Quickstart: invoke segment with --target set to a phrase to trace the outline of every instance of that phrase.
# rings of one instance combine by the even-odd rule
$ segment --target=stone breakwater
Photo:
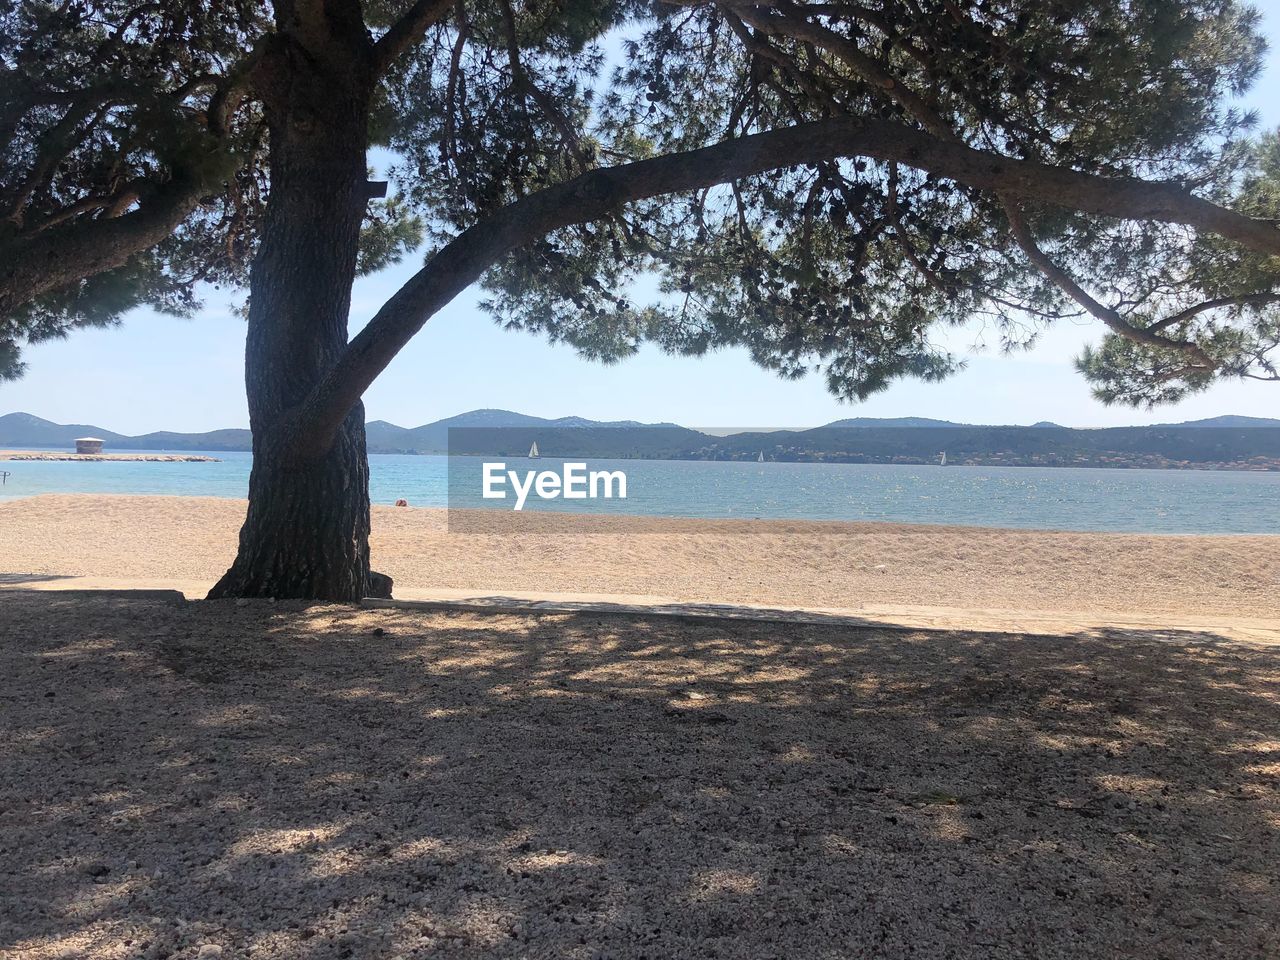
[[[51,452],[7,451],[0,451],[0,461],[129,461],[152,462],[221,462],[216,458],[199,455],[170,454],[86,454]]]

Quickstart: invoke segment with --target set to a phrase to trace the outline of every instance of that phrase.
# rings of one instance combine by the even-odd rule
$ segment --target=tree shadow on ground
[[[223,947],[223,957],[897,957],[1266,956],[1280,949],[1275,864],[1280,853],[1280,650],[1227,642],[1208,634],[1128,632],[1069,637],[885,632],[830,626],[572,615],[494,616],[204,602],[175,608],[152,601],[8,594],[0,624],[5,742],[1,748],[0,951],[24,957],[195,957],[202,943]]]
[[[63,575],[45,574],[0,573],[0,586],[14,586],[63,580],[71,578]]]

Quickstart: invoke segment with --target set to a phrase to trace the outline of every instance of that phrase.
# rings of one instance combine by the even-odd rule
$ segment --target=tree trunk
[[[272,451],[269,432],[262,440],[255,431],[254,458],[249,491],[249,510],[240,534],[238,554],[232,567],[210,593],[210,597],[268,597],[318,599],[353,603],[372,593],[369,551],[370,511],[363,408],[358,406],[346,419],[332,448],[320,459],[297,460]]]
[[[210,597],[280,597],[355,602],[372,592],[389,595],[389,584],[370,572],[368,539],[370,514],[363,406],[358,403],[346,417],[333,443],[318,451],[292,428],[304,398],[346,347],[351,288],[355,276],[360,226],[365,212],[368,91],[371,85],[350,62],[337,69],[286,44],[279,52],[262,97],[270,126],[271,187],[259,249],[252,269],[246,353],[246,382],[254,456],[249,488],[249,506],[234,564],[210,593]]]

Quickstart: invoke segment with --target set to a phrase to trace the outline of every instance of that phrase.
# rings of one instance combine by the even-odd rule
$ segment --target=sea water
[[[1280,533],[1280,472],[904,465],[881,465],[589,459],[591,469],[623,470],[627,477],[627,498],[589,501],[537,500],[524,509],[683,517],[886,521],[1068,530],[1164,533]],[[0,470],[11,474],[0,488],[0,497],[10,499],[48,493],[102,493],[245,498],[252,455],[246,452],[214,452],[217,463],[16,461],[0,462]],[[511,509],[511,503],[480,498],[484,458],[455,457],[452,472],[444,456],[374,455],[370,457],[372,500],[383,505],[406,499],[411,506]],[[558,469],[562,460],[506,458],[509,469]]]

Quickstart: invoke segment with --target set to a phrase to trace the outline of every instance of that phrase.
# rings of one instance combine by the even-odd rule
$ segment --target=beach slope
[[[1280,536],[1181,536],[1081,533],[878,523],[707,520],[486,513],[467,517],[466,533],[449,532],[444,511],[374,507],[371,545],[375,568],[392,576],[401,595],[427,589],[461,592],[612,595],[682,601],[837,608],[883,605],[1087,613],[1097,617],[1227,618],[1280,618]],[[190,582],[195,589],[215,581],[232,561],[246,503],[228,499],[98,495],[49,495],[0,503],[0,574],[74,576]]]

